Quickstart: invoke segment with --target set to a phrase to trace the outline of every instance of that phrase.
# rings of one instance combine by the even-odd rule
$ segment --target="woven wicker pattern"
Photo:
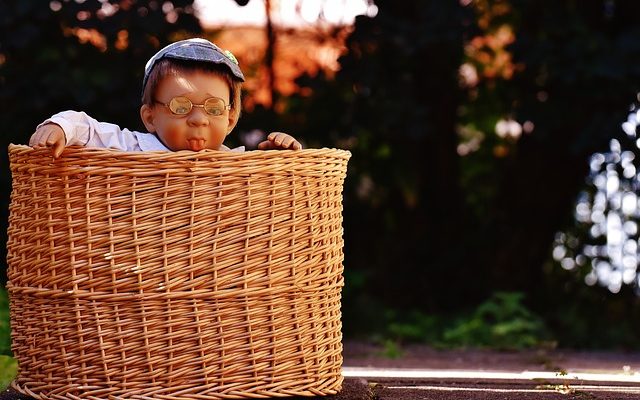
[[[332,149],[291,151],[221,152],[117,152],[108,150],[68,148],[62,157],[54,161],[46,151],[11,145],[9,150],[13,183],[10,211],[8,253],[13,351],[21,369],[13,387],[37,398],[66,399],[232,399],[335,394],[341,387],[342,350],[340,300],[343,283],[342,192],[349,152]]]

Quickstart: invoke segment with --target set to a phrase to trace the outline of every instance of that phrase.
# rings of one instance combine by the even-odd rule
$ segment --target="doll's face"
[[[219,150],[226,136],[234,127],[237,122],[226,107],[230,102],[230,89],[226,81],[218,75],[209,72],[197,70],[176,75],[169,75],[161,79],[157,87],[153,105],[144,104],[141,108],[141,116],[146,128],[151,132],[155,132],[166,147],[173,151],[184,150],[198,151],[204,149]],[[174,113],[171,109],[183,113],[189,109],[182,107],[190,102],[194,105],[191,110],[182,115]],[[173,107],[169,107],[173,99]],[[216,107],[216,101],[221,105]]]

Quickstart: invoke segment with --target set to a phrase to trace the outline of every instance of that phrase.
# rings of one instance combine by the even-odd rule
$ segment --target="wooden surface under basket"
[[[226,399],[326,395],[338,392],[342,385],[341,290],[343,285],[342,190],[350,152],[332,149],[291,151],[215,152],[122,152],[100,149],[69,148],[55,161],[48,151],[11,144],[9,151],[13,183],[9,219],[8,269],[12,332],[12,350],[19,363],[19,375],[13,384],[16,389],[37,398],[64,399]]]

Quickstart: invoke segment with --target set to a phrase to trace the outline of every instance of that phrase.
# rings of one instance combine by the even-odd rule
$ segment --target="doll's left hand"
[[[301,143],[291,136],[285,133],[279,132],[273,132],[268,135],[267,140],[266,140],[258,144],[258,149],[262,150],[279,149],[287,149],[298,150],[302,149]]]

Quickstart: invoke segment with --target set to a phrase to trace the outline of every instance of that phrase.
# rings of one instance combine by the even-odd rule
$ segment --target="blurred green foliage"
[[[452,327],[443,332],[443,342],[449,345],[462,346],[487,347],[502,349],[517,349],[533,347],[541,345],[547,336],[543,321],[524,306],[522,302],[524,296],[520,293],[497,292],[491,298],[479,305],[470,317],[461,319]]]
[[[444,340],[444,326],[451,342],[501,343],[505,346],[533,344],[544,330],[536,314],[561,345],[640,347],[638,298],[628,289],[615,296],[597,288],[590,288],[550,263],[550,249],[556,232],[571,223],[573,203],[588,172],[588,155],[606,148],[609,139],[623,135],[619,127],[640,88],[640,2],[633,0],[476,0],[472,2],[429,0],[375,0],[379,13],[373,18],[358,16],[334,80],[322,74],[299,76],[297,83],[304,91],[281,99],[283,112],[258,108],[242,117],[237,130],[263,129],[289,131],[312,147],[335,146],[353,151],[344,192],[345,277],[343,308],[345,334],[353,336],[379,332],[408,339]],[[1,148],[12,142],[25,143],[37,123],[63,108],[85,110],[94,117],[141,130],[138,114],[140,82],[145,61],[160,47],[175,39],[202,33],[190,1],[116,0],[56,1],[14,0],[0,2],[0,123],[3,128]],[[532,126],[518,138],[496,136],[495,124],[503,118]],[[0,190],[1,233],[5,241],[9,194]],[[0,185],[8,189],[10,181],[6,152],[0,150]],[[460,65],[472,65],[478,73],[477,83],[461,83]],[[104,40],[96,45],[82,41],[80,32],[99,32]],[[514,36],[496,48],[493,41],[507,26]],[[496,297],[483,304],[496,292],[522,293],[523,297]],[[455,317],[483,305],[454,326]],[[462,156],[459,145],[475,144],[475,148]],[[114,13],[100,12],[107,4],[118,8]],[[492,69],[500,59],[505,65],[497,72]]]
[[[407,313],[400,313],[389,311],[385,314],[385,327],[384,334],[378,336],[387,357],[394,358],[401,354],[401,345],[409,343],[427,343],[438,348],[477,347],[510,350],[529,348],[555,346],[548,330],[543,320],[524,305],[524,297],[523,293],[507,292],[497,292],[469,312],[461,312],[446,316],[426,314],[418,310],[413,310]]]
[[[0,355],[11,355],[11,341],[10,336],[11,332],[10,325],[9,306],[8,295],[6,289],[0,286]]]
[[[11,356],[11,342],[10,333],[11,335],[10,325],[9,308],[7,291],[4,287],[0,287],[0,391],[5,389],[13,379],[17,373],[17,362]]]
[[[0,355],[0,391],[6,389],[17,374],[18,368],[17,362],[10,356]]]

